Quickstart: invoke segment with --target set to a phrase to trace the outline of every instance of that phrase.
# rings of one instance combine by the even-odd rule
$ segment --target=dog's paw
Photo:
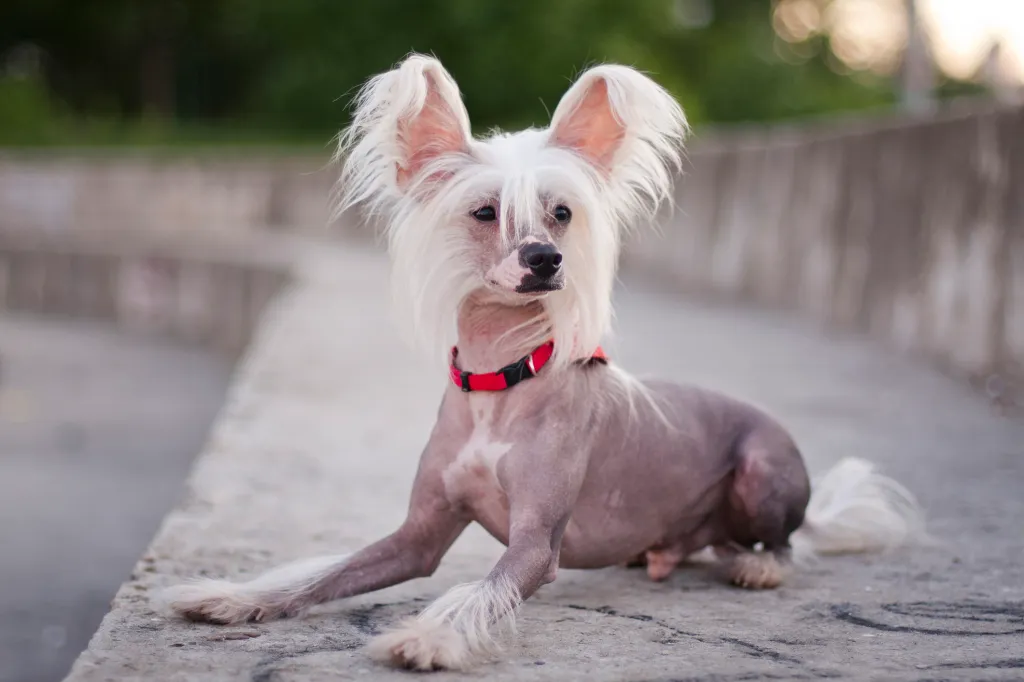
[[[269,620],[287,615],[280,609],[268,604],[260,604],[257,600],[249,598],[239,590],[237,584],[219,580],[202,580],[173,587],[163,591],[158,600],[163,610],[191,621],[228,625]]]
[[[667,579],[685,558],[686,554],[681,548],[675,547],[657,550],[648,550],[646,553],[646,568],[649,579],[660,582]]]
[[[472,656],[466,638],[447,623],[413,619],[409,619],[396,629],[387,632],[371,640],[367,648],[371,657],[398,667],[424,671],[448,669],[459,670],[467,668],[471,662]]]
[[[743,552],[733,557],[729,562],[728,571],[729,580],[735,585],[749,589],[769,589],[777,587],[782,583],[785,573],[784,567],[771,552]]]

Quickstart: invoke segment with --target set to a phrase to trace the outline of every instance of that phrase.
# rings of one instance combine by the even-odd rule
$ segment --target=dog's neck
[[[528,354],[545,341],[550,325],[542,304],[538,301],[523,305],[512,305],[482,293],[474,293],[465,299],[459,310],[457,323],[458,333],[458,364],[461,369],[472,372],[491,372],[516,361]]]

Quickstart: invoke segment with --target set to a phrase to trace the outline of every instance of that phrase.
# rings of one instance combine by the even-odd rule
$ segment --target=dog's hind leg
[[[790,561],[790,536],[802,523],[810,492],[810,486],[801,456],[787,433],[774,423],[766,422],[755,427],[739,444],[736,453],[737,462],[731,487],[727,495],[725,515],[731,543],[716,547],[716,554],[723,559],[728,580],[738,586],[751,589],[776,588],[783,580]]]
[[[789,551],[777,549],[755,549],[743,548],[739,550],[732,546],[719,546],[714,549],[717,556],[724,559],[725,577],[734,585],[748,589],[771,589],[779,586],[785,578],[789,564]]]
[[[622,567],[633,569],[634,568],[646,568],[648,564],[647,552],[645,551],[638,554],[621,564]]]
[[[689,553],[685,547],[679,544],[663,547],[648,549],[645,554],[645,566],[648,577],[654,581],[662,581],[667,579],[672,573],[687,557]]]

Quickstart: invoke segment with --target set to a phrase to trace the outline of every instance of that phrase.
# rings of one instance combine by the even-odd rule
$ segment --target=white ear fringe
[[[515,612],[521,602],[518,591],[512,581],[504,576],[499,578],[459,585],[449,590],[417,616],[406,620],[400,626],[377,637],[368,644],[368,652],[372,657],[398,666],[422,670],[445,669],[464,670],[486,658],[500,652],[502,635],[515,633]]]
[[[335,160],[343,163],[340,177],[335,189],[333,219],[337,219],[346,210],[357,204],[364,204],[372,216],[378,214],[400,198],[397,182],[397,166],[405,161],[399,137],[399,123],[420,113],[428,99],[428,87],[433,86],[455,116],[462,134],[468,141],[470,134],[470,122],[457,85],[437,59],[419,54],[410,54],[395,69],[371,78],[355,96],[353,119],[349,127],[339,135]]]
[[[683,142],[689,130],[685,115],[680,105],[665,89],[637,70],[623,65],[599,65],[584,72],[561,100],[552,118],[551,131],[556,130],[566,118],[572,116],[595,81],[604,80],[607,86],[609,104],[615,117],[625,128],[625,138],[613,161],[611,170],[612,190],[609,199],[624,229],[631,229],[636,218],[653,217],[660,203],[670,197],[674,176],[681,170]]]
[[[818,555],[879,552],[926,540],[923,514],[914,496],[900,483],[876,472],[874,464],[860,458],[844,458],[812,485],[812,493],[803,524],[791,537],[795,560],[806,561]]]

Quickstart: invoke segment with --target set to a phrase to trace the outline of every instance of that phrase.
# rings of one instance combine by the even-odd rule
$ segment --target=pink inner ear
[[[575,109],[555,130],[552,139],[555,144],[575,150],[586,157],[594,164],[606,171],[610,171],[614,155],[625,137],[625,128],[615,117],[608,98],[608,88],[605,79],[598,79],[589,88]]]
[[[439,93],[432,76],[426,75],[428,88],[424,106],[418,114],[401,120],[398,126],[398,139],[405,156],[405,164],[399,164],[397,169],[399,186],[405,186],[431,162],[443,154],[460,151],[466,148],[465,134],[461,129],[459,118]]]

